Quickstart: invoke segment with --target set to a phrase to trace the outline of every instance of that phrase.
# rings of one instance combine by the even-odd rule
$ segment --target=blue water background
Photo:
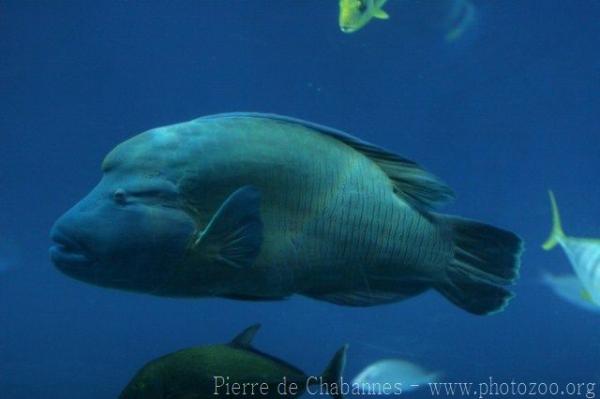
[[[419,21],[399,15],[399,3],[388,4],[389,21],[375,21],[353,35],[342,34],[337,27],[337,3],[332,0],[274,1],[269,0],[144,2],[98,1],[0,1],[0,240],[9,239],[21,250],[18,267],[0,274],[0,399],[115,398],[139,366],[153,358],[186,346],[226,341],[250,323],[263,323],[255,346],[295,364],[311,374],[319,373],[340,344],[349,343],[348,378],[377,358],[399,356],[445,372],[445,380],[478,382],[491,376],[498,381],[600,382],[600,318],[559,300],[539,281],[542,271],[568,272],[569,265],[559,250],[546,254],[539,247],[551,227],[546,189],[555,189],[569,234],[600,237],[600,2],[589,0],[550,0],[477,2],[477,24],[457,43],[447,45],[438,33],[419,29]],[[434,291],[399,304],[364,309],[344,308],[299,297],[276,303],[247,303],[217,299],[175,300],[102,289],[60,275],[48,260],[48,231],[54,220],[88,192],[100,178],[100,164],[105,154],[120,141],[147,129],[214,113],[238,110],[281,113],[333,126],[412,158],[445,180],[458,194],[457,200],[442,211],[482,220],[517,231],[527,242],[521,279],[515,288],[518,295],[506,311],[491,317],[475,317],[457,308]]]

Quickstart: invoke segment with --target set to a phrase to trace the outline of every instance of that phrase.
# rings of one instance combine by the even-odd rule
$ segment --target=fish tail
[[[562,227],[561,219],[559,211],[555,197],[552,191],[550,189],[549,194],[552,210],[553,227],[549,237],[546,241],[542,246],[544,250],[551,250],[565,238],[565,234]]]
[[[342,388],[342,376],[344,371],[346,360],[346,356],[348,345],[345,345],[335,353],[324,372],[322,374],[322,380],[330,386],[329,395],[336,399],[343,399],[341,388]]]
[[[438,215],[440,222],[449,228],[454,244],[454,250],[453,257],[447,266],[445,271],[446,277],[440,282],[435,284],[435,288],[450,301],[469,312],[480,315],[492,314],[503,310],[513,295],[510,291],[501,286],[512,284],[518,276],[520,265],[520,256],[523,250],[523,245],[521,239],[511,232],[477,222],[449,216]]]

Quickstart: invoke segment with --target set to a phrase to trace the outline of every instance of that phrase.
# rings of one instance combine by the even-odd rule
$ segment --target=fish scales
[[[297,294],[345,306],[369,306],[398,301],[433,288],[455,304],[474,314],[489,314],[503,309],[512,295],[504,286],[514,282],[520,264],[521,240],[513,233],[474,221],[433,213],[435,206],[453,197],[451,189],[412,161],[337,130],[304,121],[268,114],[238,113],[211,116],[169,126],[152,129],[118,145],[104,160],[102,180],[89,194],[54,224],[51,235],[55,245],[50,249],[53,262],[67,275],[97,285],[163,296],[184,297],[216,296],[244,300],[279,300]]]

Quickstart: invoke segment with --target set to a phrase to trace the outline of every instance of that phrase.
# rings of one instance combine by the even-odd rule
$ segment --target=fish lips
[[[89,269],[95,264],[95,260],[91,257],[89,252],[78,242],[54,227],[53,227],[50,238],[55,243],[50,248],[49,252],[51,260],[58,269],[67,273],[72,273],[77,271],[84,272]]]

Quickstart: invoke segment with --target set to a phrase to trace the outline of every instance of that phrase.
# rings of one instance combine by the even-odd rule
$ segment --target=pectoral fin
[[[215,262],[220,263],[236,268],[251,267],[259,253],[263,237],[263,226],[260,214],[260,191],[253,186],[244,186],[232,193],[223,203],[205,229],[199,233],[193,245],[193,251],[197,252]]]
[[[389,15],[387,12],[380,8],[374,8],[372,14],[374,18],[379,19],[389,19]]]

